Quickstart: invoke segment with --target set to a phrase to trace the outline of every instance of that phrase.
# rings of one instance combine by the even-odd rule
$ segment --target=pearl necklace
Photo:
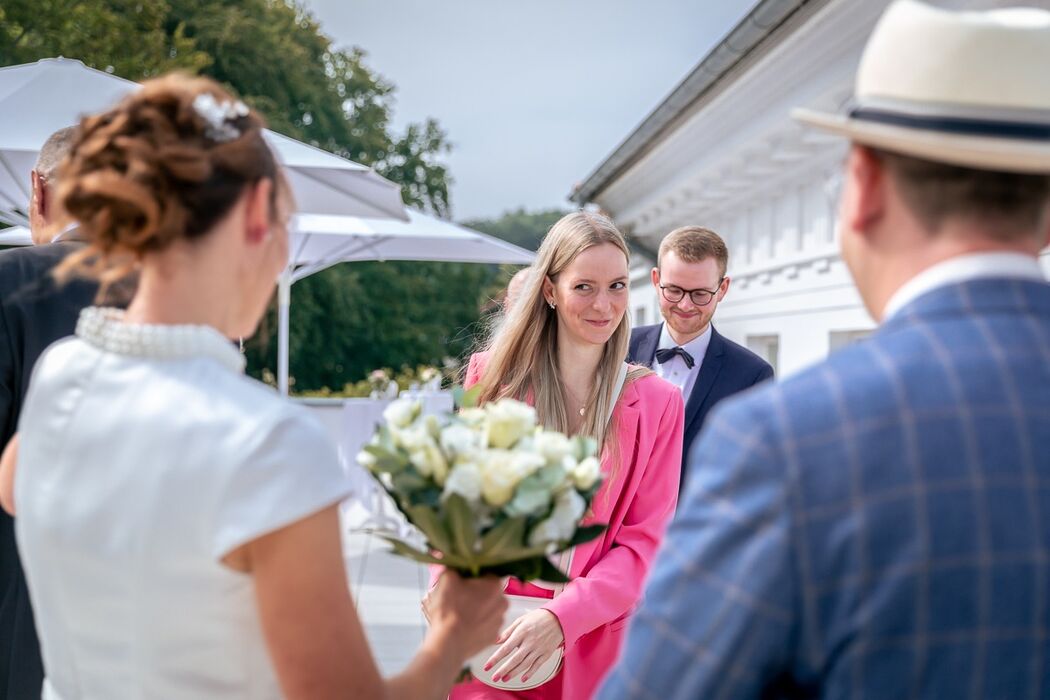
[[[76,336],[101,349],[115,354],[162,360],[187,359],[197,357],[207,357],[215,360],[238,374],[244,371],[245,360],[233,343],[211,326],[199,325],[137,324],[124,322],[124,312],[115,308],[89,307],[81,312],[76,329]]]

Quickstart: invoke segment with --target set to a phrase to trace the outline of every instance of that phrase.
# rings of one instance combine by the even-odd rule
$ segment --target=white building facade
[[[846,144],[841,140],[800,126],[789,117],[792,108],[803,106],[838,112],[847,104],[863,45],[889,0],[762,0],[648,117],[573,193],[574,202],[595,204],[612,217],[626,234],[653,251],[665,234],[683,225],[702,225],[719,233],[729,245],[731,287],[714,320],[719,332],[770,360],[779,376],[789,375],[870,332],[875,325],[863,306],[837,250],[835,220]],[[632,268],[631,311],[635,326],[660,321],[657,299],[648,278],[652,260],[637,260]],[[989,6],[988,2],[942,0],[939,5],[951,7]],[[1043,265],[1050,273],[1050,256],[1043,254]]]

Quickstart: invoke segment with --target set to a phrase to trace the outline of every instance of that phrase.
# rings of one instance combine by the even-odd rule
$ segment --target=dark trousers
[[[14,536],[14,520],[0,510],[0,700],[40,700],[43,678],[43,665],[25,578],[18,556]]]

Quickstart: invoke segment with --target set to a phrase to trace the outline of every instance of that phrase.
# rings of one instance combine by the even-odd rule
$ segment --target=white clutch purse
[[[564,651],[560,647],[542,664],[534,672],[526,682],[522,682],[520,673],[504,682],[493,681],[492,675],[500,669],[501,663],[487,671],[483,670],[485,663],[498,646],[493,644],[468,660],[468,666],[472,675],[479,681],[491,687],[506,690],[524,690],[538,687],[547,682],[557,674],[561,666]],[[506,595],[508,606],[503,623],[504,630],[511,622],[523,615],[539,608],[551,599],[517,595]]]

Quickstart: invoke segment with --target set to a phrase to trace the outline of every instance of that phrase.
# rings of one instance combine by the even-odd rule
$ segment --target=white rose
[[[556,497],[554,509],[549,517],[536,525],[530,534],[529,541],[531,546],[567,541],[575,534],[578,524],[586,509],[586,502],[574,489],[567,489]]]
[[[522,476],[518,471],[513,453],[506,450],[494,449],[486,450],[480,455],[481,461],[482,495],[487,503],[495,507],[499,507],[507,503],[511,498],[516,487]]]
[[[455,456],[468,454],[482,447],[482,437],[480,433],[462,424],[454,424],[445,428],[441,433],[440,444],[445,451]]]
[[[376,457],[367,451],[362,450],[357,454],[356,459],[357,463],[367,469],[371,469],[377,462]]]
[[[407,399],[399,399],[390,403],[383,411],[383,417],[389,426],[396,428],[404,428],[411,424],[417,417],[421,411],[421,403]]]
[[[577,464],[571,472],[572,479],[577,488],[585,491],[593,487],[601,474],[599,461],[594,457],[588,457]]]
[[[461,462],[454,466],[445,481],[443,495],[446,497],[454,493],[459,495],[471,502],[477,502],[481,496],[482,480],[479,466],[472,462]]]
[[[514,471],[518,474],[518,480],[525,478],[547,464],[542,455],[534,452],[516,450],[510,454]]]
[[[423,445],[417,449],[410,452],[409,459],[418,472],[424,476],[432,476],[439,485],[443,483],[448,472],[448,463],[439,448],[434,443]]]
[[[559,463],[566,457],[573,453],[573,448],[569,439],[559,432],[538,430],[533,441],[533,447],[538,453],[542,454],[546,461],[550,463]]]
[[[392,431],[395,442],[408,452],[411,452],[423,449],[435,443],[425,424],[417,423],[400,430]]]
[[[471,426],[480,426],[484,421],[486,417],[486,413],[483,409],[474,407],[475,408],[465,408],[460,410],[457,415],[462,421]]]
[[[521,438],[532,431],[536,423],[536,414],[535,409],[523,403],[510,399],[501,400],[487,404],[485,408],[488,432],[488,443],[491,448],[504,449],[511,447]]]

